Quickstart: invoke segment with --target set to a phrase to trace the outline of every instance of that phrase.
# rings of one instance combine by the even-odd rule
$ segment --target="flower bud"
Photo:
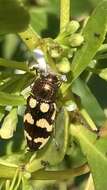
[[[68,59],[64,57],[59,63],[58,61],[57,67],[60,72],[64,73],[68,73],[70,70],[70,63]]]
[[[72,21],[68,23],[66,30],[67,33],[72,34],[76,32],[80,26],[80,25],[77,21],[73,20]]]
[[[81,45],[83,43],[84,39],[82,35],[80,34],[76,34],[72,35],[69,39],[70,45],[73,47],[77,47]]]
[[[51,57],[54,58],[58,58],[62,55],[63,51],[62,47],[61,47],[56,43],[51,44],[48,48],[48,51]]]

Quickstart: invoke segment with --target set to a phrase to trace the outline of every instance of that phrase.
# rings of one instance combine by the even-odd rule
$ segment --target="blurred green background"
[[[54,38],[58,35],[59,29],[59,0],[22,0],[22,1],[29,12],[30,16],[30,23],[37,33],[43,37],[50,37]],[[10,59],[18,61],[23,61],[28,59],[29,57],[29,53],[26,47],[22,42],[19,37],[15,34],[1,34],[0,37],[0,57],[8,59]],[[71,19],[75,19],[79,21],[81,23],[84,19],[88,17],[96,6],[101,0],[72,0],[71,3]],[[88,84],[92,91],[95,96],[99,102],[102,108],[107,109],[107,84],[105,81],[98,77],[94,75],[94,76],[90,78]],[[5,154],[6,150],[9,154],[10,153],[12,148],[13,152],[20,149],[20,145],[16,142],[20,142],[19,143],[23,140],[23,132],[21,127],[19,126],[22,126],[22,118],[23,117],[19,116],[19,123],[17,132],[14,137],[14,144],[11,140],[7,140],[7,144],[2,140],[0,144],[0,154]],[[85,185],[85,178],[86,180],[88,175],[84,175],[84,176],[75,178],[75,184],[74,182],[71,186],[71,181],[68,181],[68,190],[83,190]],[[50,182],[44,182],[39,181],[37,184],[37,182],[33,182],[35,187],[39,190],[46,189],[53,190],[51,189],[57,190],[58,188],[61,190],[65,190],[66,188],[64,183],[63,182],[59,184],[57,189],[57,185],[51,186],[51,185],[44,187],[44,183],[47,184]],[[14,74],[14,70],[9,68],[0,67],[0,73],[3,72],[7,72],[9,75]],[[107,60],[103,59],[103,60],[99,61],[99,65],[103,67],[104,69],[104,64],[106,68],[106,64]],[[14,92],[14,76],[13,78],[13,82],[10,86],[10,92]],[[5,93],[7,90],[7,86],[6,86],[2,88],[2,83],[0,83],[0,87]],[[8,147],[6,149],[6,147],[8,143]],[[27,85],[27,81],[26,83],[25,87]]]

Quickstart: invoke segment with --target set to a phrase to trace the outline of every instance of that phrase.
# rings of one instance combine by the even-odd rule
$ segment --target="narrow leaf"
[[[24,62],[19,62],[11,60],[7,60],[7,59],[0,58],[0,66],[9,67],[10,68],[17,69],[21,70],[28,71],[28,68],[26,63]]]
[[[5,106],[10,105],[15,106],[22,105],[26,104],[26,101],[23,96],[20,95],[20,96],[12,94],[4,93],[5,92],[0,92],[0,105]]]
[[[91,169],[92,174],[95,186],[95,189],[98,190],[107,189],[107,179],[106,181],[107,175],[107,158],[106,154],[107,150],[107,136],[104,138],[97,140],[97,136],[89,130],[84,127],[80,125],[73,126],[75,125],[71,124],[70,128],[71,134],[72,135],[78,140],[81,146],[83,152],[86,157],[88,162]]]
[[[107,1],[105,0],[103,0],[96,8],[89,19],[83,31],[84,43],[78,50],[73,60],[71,68],[73,80],[77,78],[84,70],[93,58],[104,40],[106,34],[107,20]]]
[[[27,73],[28,74],[18,74],[11,76],[8,80],[3,83],[5,84],[0,85],[0,91],[6,92],[9,93],[14,93],[18,92],[18,93],[22,91],[27,85],[28,87],[30,83],[31,85],[32,80],[31,76]]]
[[[103,109],[100,106],[94,95],[92,93],[88,87],[87,84],[86,84],[80,79],[76,79],[74,83],[73,84],[72,88],[73,92],[79,96],[81,100],[81,103],[83,106],[87,111],[92,118],[95,123],[99,126],[101,126],[104,122],[106,120]]]
[[[40,41],[39,42],[40,38],[36,32],[35,32],[31,26],[29,26],[27,30],[23,32],[19,33],[20,38],[21,38],[26,45],[30,51],[34,49],[39,45]]]

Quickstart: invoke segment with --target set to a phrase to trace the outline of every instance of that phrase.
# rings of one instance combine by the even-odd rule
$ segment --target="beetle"
[[[49,75],[41,75],[35,82],[32,88],[30,96],[27,99],[27,106],[25,111],[24,120],[24,130],[25,136],[27,140],[27,144],[30,150],[35,151],[39,150],[39,149],[43,148],[50,138],[51,135],[53,131],[53,124],[55,120],[56,116],[56,105],[55,101],[56,99],[56,95],[61,84],[61,83],[57,76],[52,74],[47,74]]]

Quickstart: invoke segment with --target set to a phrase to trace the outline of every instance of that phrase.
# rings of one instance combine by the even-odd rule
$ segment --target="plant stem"
[[[19,171],[17,167],[17,169],[15,173],[10,187],[9,190],[13,190],[15,185],[15,183],[17,179]]]
[[[86,110],[82,108],[80,111],[80,112],[90,127],[93,131],[97,131],[97,128],[90,116],[88,114]]]
[[[18,190],[20,184],[22,179],[22,172],[20,172],[18,178],[17,184],[15,184],[14,190]]]
[[[10,180],[6,180],[5,185],[5,190],[9,190],[10,184]]]
[[[66,23],[67,25],[70,19],[70,0],[60,0],[60,33],[66,25]]]

